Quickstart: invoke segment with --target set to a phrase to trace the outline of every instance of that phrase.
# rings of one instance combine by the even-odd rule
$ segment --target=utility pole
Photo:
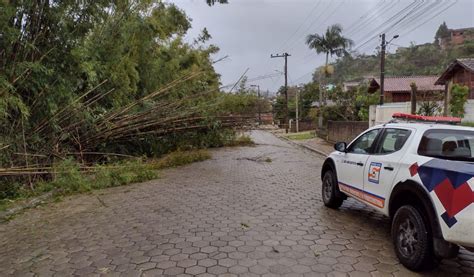
[[[258,122],[260,126],[261,124],[261,107],[260,90],[260,86],[258,85],[251,85],[251,87],[257,87],[257,99],[258,99],[257,104],[258,118]]]
[[[382,40],[381,45],[381,55],[380,74],[380,99],[379,104],[382,105],[384,104],[384,86],[385,68],[385,60],[386,46],[394,39],[398,38],[399,36],[400,35],[395,35],[390,41],[386,42],[386,36],[384,32],[381,36]]]
[[[285,132],[288,133],[288,81],[287,62],[287,57],[292,55],[285,52],[286,53],[281,54],[271,55],[271,58],[279,58],[283,57],[285,60],[284,66],[285,84],[285,101],[284,114],[284,118]]]
[[[295,101],[296,107],[295,113],[296,111],[296,131],[298,134],[299,130],[299,98],[301,86],[297,86],[296,91],[296,97]]]
[[[384,73],[385,67],[385,54],[386,48],[385,33],[384,33],[380,36],[382,37],[381,48],[381,53],[380,78],[380,97],[379,104],[382,105],[384,104],[384,77],[385,71]]]

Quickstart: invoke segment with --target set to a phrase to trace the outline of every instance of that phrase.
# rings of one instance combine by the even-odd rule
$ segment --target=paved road
[[[294,147],[268,133],[254,132],[254,137],[259,146],[216,150],[211,160],[164,172],[163,178],[146,183],[100,191],[93,194],[76,196],[61,202],[28,211],[6,224],[0,224],[0,276],[9,275],[26,276],[36,274],[41,276],[98,275],[150,276],[183,274],[204,276],[221,275],[268,275],[318,276],[327,274],[337,276],[383,276],[387,275],[406,276],[412,274],[397,263],[390,243],[388,220],[352,200],[347,201],[338,212],[323,207],[320,195],[319,169],[322,163],[321,157]],[[429,274],[442,276],[459,274],[474,275],[474,255],[463,252],[456,259],[445,261],[438,270]]]

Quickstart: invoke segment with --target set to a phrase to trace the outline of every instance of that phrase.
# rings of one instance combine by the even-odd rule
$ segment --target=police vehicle
[[[324,204],[331,208],[339,208],[347,197],[352,197],[370,206],[391,218],[391,234],[396,254],[402,264],[408,268],[416,271],[434,268],[442,258],[456,257],[460,246],[474,252],[474,128],[452,125],[460,122],[460,118],[444,117],[427,117],[405,114],[393,114],[396,121],[368,129],[350,143],[340,142],[335,144],[336,151],[330,154],[325,161],[322,168],[322,196]]]

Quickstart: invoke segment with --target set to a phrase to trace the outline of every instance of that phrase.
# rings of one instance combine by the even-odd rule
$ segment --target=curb
[[[322,151],[304,144],[300,144],[293,141],[285,137],[281,136],[277,134],[273,134],[277,137],[283,140],[288,142],[293,145],[295,145],[302,148],[313,152],[323,156],[326,157],[330,154]]]

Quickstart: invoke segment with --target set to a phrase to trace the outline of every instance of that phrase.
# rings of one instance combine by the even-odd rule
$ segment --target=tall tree
[[[329,26],[324,34],[309,34],[306,39],[306,43],[310,49],[314,49],[318,55],[319,54],[323,53],[326,55],[324,71],[324,75],[326,79],[329,74],[328,64],[329,56],[335,55],[339,57],[347,53],[347,49],[351,47],[354,44],[352,40],[343,36],[342,33],[342,26],[338,24],[333,25]],[[320,105],[322,108],[323,96],[323,91],[321,88],[319,92],[320,94]],[[322,128],[322,118],[320,115],[319,122],[319,127]]]
[[[435,43],[439,44],[439,40],[442,38],[448,37],[449,35],[449,30],[447,26],[446,22],[443,22],[439,27],[435,35]]]
[[[215,3],[226,4],[228,3],[228,0],[206,0],[206,3],[210,6],[214,5]]]

